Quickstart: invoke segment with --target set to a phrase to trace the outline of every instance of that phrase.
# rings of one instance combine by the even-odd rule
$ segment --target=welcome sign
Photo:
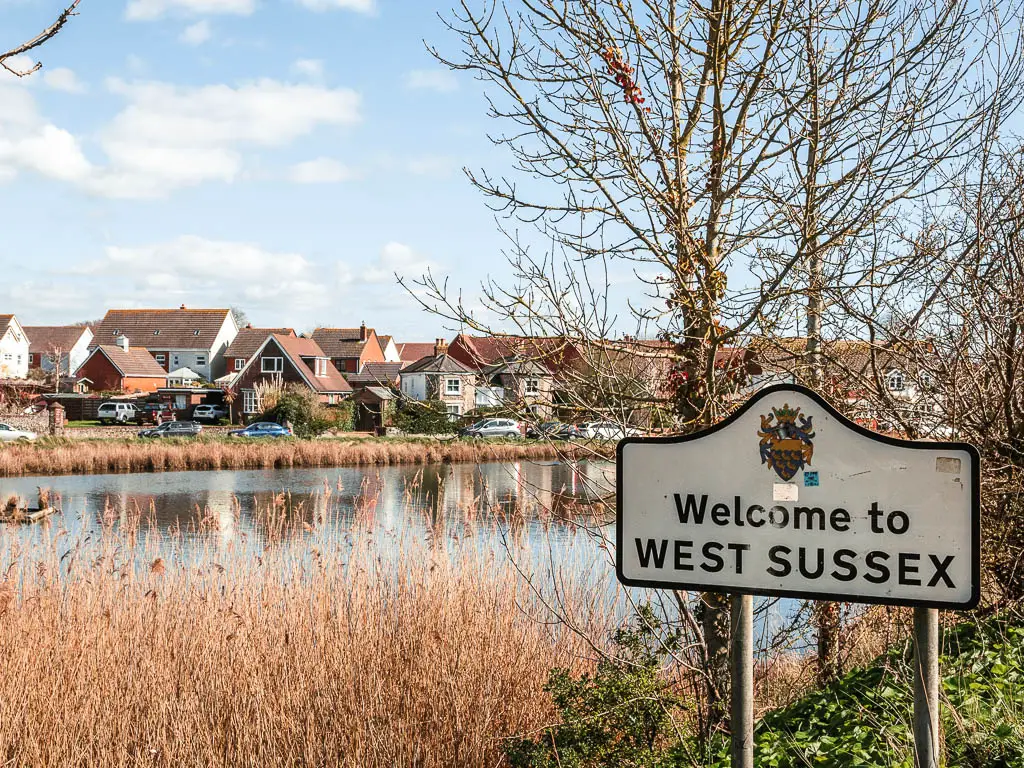
[[[617,570],[620,581],[631,586],[700,590],[962,609],[976,605],[980,592],[979,456],[969,444],[901,440],[876,434],[846,419],[816,394],[802,386],[782,385],[761,390],[727,420],[704,432],[678,437],[625,439],[617,449]]]

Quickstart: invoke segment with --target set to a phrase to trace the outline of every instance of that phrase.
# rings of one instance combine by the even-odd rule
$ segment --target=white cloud
[[[378,255],[377,262],[365,270],[362,275],[363,282],[372,283],[383,283],[395,281],[396,276],[413,278],[423,275],[429,270],[437,271],[437,264],[417,253],[409,246],[392,240],[384,245]]]
[[[124,109],[94,135],[106,161],[89,162],[77,137],[42,118],[29,87],[20,81],[0,80],[0,180],[8,179],[24,169],[73,183],[96,194],[117,198],[162,197],[177,188],[214,180],[230,182],[242,175],[245,150],[251,147],[282,147],[323,127],[342,127],[360,121],[360,95],[349,89],[333,89],[311,84],[288,84],[265,79],[235,87],[224,85],[186,87],[157,82],[108,81],[109,90],[126,101]]]
[[[0,80],[22,81],[23,80],[13,72],[23,73],[27,73],[33,70],[37,63],[33,58],[24,54],[19,54],[5,60],[5,67],[0,67]],[[31,82],[31,78],[26,78],[24,82]]]
[[[179,37],[179,40],[186,45],[194,46],[198,46],[208,41],[211,37],[212,33],[210,25],[208,21],[204,19],[185,28]]]
[[[51,69],[45,69],[43,72],[43,80],[46,85],[52,89],[69,93],[81,94],[87,91],[85,84],[80,81],[74,71],[68,68],[62,67]]]
[[[126,8],[125,16],[128,20],[143,21],[155,20],[167,15],[187,15],[217,14],[250,15],[255,11],[255,0],[130,0]]]
[[[315,159],[298,163],[289,168],[289,178],[292,182],[301,184],[336,183],[353,179],[355,175],[352,170],[334,159],[325,157],[320,157]]]
[[[292,64],[292,71],[296,74],[312,80],[321,80],[325,72],[323,60],[315,59],[299,59]]]
[[[206,239],[186,234],[170,241],[134,247],[108,246],[103,258],[84,265],[75,271],[77,281],[101,278],[108,290],[124,290],[138,304],[168,305],[180,300],[196,304],[219,305],[242,304],[249,308],[280,309],[281,300],[309,307],[323,307],[330,303],[334,291],[341,283],[323,279],[331,271],[311,262],[299,253],[271,251],[252,243]]]
[[[433,70],[413,70],[406,74],[406,84],[407,88],[430,90],[441,93],[455,92],[459,86],[458,81],[453,72],[445,69],[435,69]]]
[[[297,0],[299,4],[311,10],[320,12],[329,10],[340,9],[351,10],[367,14],[374,13],[376,9],[376,0]]]
[[[450,175],[454,166],[454,161],[450,158],[446,156],[434,155],[426,155],[409,160],[406,165],[407,170],[414,175],[441,177],[445,177]]]

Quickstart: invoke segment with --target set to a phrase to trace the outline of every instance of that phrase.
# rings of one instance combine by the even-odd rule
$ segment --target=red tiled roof
[[[424,357],[434,354],[434,342],[414,342],[412,343],[396,343],[396,347],[401,361],[407,364],[418,361]]]
[[[0,314],[0,326],[5,326],[9,324],[14,317],[14,314]]]
[[[59,349],[65,352],[69,351],[89,329],[84,326],[25,326],[24,330],[29,340],[30,346],[30,352],[38,354],[47,354]]]
[[[154,378],[166,379],[167,373],[146,349],[139,347],[131,347],[126,351],[117,345],[99,345],[92,354],[103,354],[118,370],[125,377]]]
[[[185,349],[210,350],[225,320],[230,316],[230,309],[131,309],[109,310],[94,330],[93,346],[113,343],[118,335],[125,335],[132,346],[159,349]]]
[[[338,393],[349,392],[353,389],[330,361],[325,353],[314,339],[273,334],[272,338],[282,350],[296,368],[317,391],[325,393]],[[327,375],[322,377],[317,377],[314,372],[303,359],[305,357],[317,357],[327,359]]]
[[[292,328],[259,328],[245,327],[240,330],[226,350],[224,354],[226,358],[250,358],[261,346],[268,336],[279,335],[293,337],[297,336]]]

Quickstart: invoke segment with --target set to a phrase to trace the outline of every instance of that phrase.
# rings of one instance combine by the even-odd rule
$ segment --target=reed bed
[[[396,557],[383,557],[372,531],[333,548],[303,524],[306,538],[290,547],[283,541],[255,552],[210,549],[200,557],[182,557],[137,527],[127,532],[106,525],[103,533],[79,538],[57,527],[40,533],[31,546],[7,531],[0,540],[0,560],[5,574],[0,593],[0,752],[6,765],[59,766],[259,766],[501,766],[503,738],[549,724],[554,712],[543,687],[552,665],[586,670],[594,651],[586,642],[557,623],[543,621],[545,603],[499,555],[464,544],[454,548],[426,541],[400,541]]]
[[[129,440],[93,441],[54,440],[28,445],[11,445],[0,448],[0,478],[9,476],[206,470],[297,468],[416,464],[593,458],[610,456],[613,449],[603,446],[554,444],[549,442],[490,443],[475,441],[325,440],[253,441],[208,440],[184,442]]]

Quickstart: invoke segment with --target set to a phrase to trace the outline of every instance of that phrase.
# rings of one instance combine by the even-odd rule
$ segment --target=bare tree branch
[[[57,35],[73,15],[77,15],[77,8],[82,0],[73,0],[70,6],[64,9],[54,22],[34,38],[18,46],[0,54],[0,67],[19,77],[25,77],[39,70],[42,66],[41,62],[36,62],[29,70],[21,70],[11,65],[7,60],[25,53],[41,46]]]

